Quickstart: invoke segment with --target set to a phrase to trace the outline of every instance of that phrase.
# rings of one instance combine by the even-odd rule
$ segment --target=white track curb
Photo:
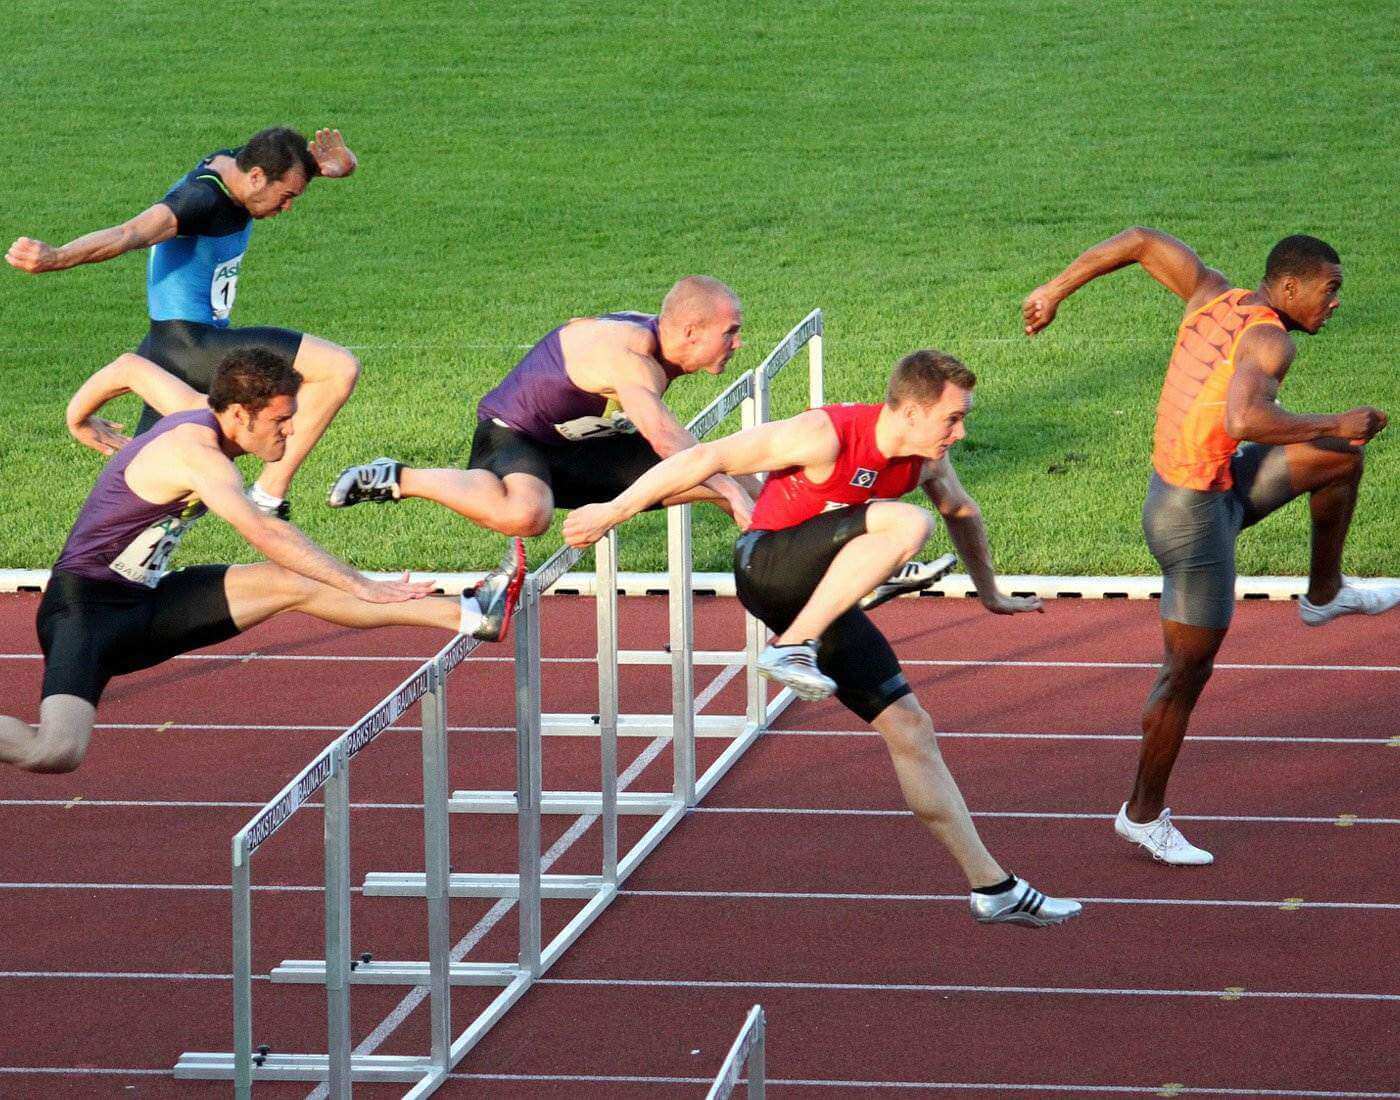
[[[1003,591],[1013,594],[1035,594],[1043,598],[1122,599],[1159,599],[1161,592],[1161,577],[1123,577],[1003,575],[998,578]],[[1240,600],[1295,600],[1306,589],[1306,578],[1281,576],[1238,577],[1235,597]],[[663,594],[669,589],[667,573],[619,573],[619,593],[627,596]],[[48,582],[49,570],[0,569],[0,594],[42,590]],[[478,583],[483,573],[445,573],[426,571],[411,573],[412,578],[437,580],[440,591],[453,595]],[[692,584],[696,595],[733,596],[735,591],[733,575],[728,573],[693,573]],[[594,573],[575,572],[564,575],[549,592],[553,594],[594,595],[597,587]],[[976,594],[970,578],[960,573],[948,576],[924,596],[968,597]],[[399,574],[371,573],[374,578],[385,579]]]

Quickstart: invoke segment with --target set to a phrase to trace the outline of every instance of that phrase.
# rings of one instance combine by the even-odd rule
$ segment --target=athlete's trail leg
[[[836,556],[804,607],[785,632],[773,640],[775,645],[797,644],[818,637],[838,617],[881,582],[888,579],[899,566],[913,558],[928,539],[933,527],[933,517],[921,508],[900,502],[877,502],[869,505],[866,514],[866,532],[847,543]]]
[[[1138,768],[1127,811],[1130,820],[1140,823],[1153,821],[1164,808],[1167,783],[1182,743],[1192,711],[1212,672],[1214,659],[1227,630],[1193,626],[1163,619],[1165,657],[1156,681],[1148,697],[1142,717],[1143,737]]]
[[[264,466],[256,482],[269,495],[280,498],[285,497],[294,474],[351,394],[360,374],[359,360],[347,349],[314,336],[304,335],[293,364],[303,380],[297,399],[297,410],[283,458]]]
[[[271,562],[233,566],[226,573],[225,590],[232,618],[240,630],[246,630],[277,614],[288,611],[300,611],[325,621],[348,627],[363,628],[392,625],[429,626],[456,632],[460,618],[458,600],[446,597],[429,597],[419,600],[380,604],[367,602],[324,584],[301,576]]]
[[[876,716],[871,724],[884,738],[906,802],[911,810],[955,859],[974,888],[994,885],[1006,879],[1008,875],[986,849],[972,821],[961,792],[942,758],[930,717],[912,694],[901,697]]]
[[[449,508],[480,526],[503,534],[529,537],[541,534],[548,530],[553,514],[553,498],[549,487],[537,477],[524,473],[507,474],[503,480],[488,470],[447,468],[417,469],[405,467],[400,471],[399,484],[401,497],[431,500]]]
[[[85,699],[73,695],[57,694],[43,699],[40,709],[40,721],[37,727],[12,717],[0,715],[0,761],[33,772],[56,773],[70,772],[77,768],[85,756],[95,720],[96,708]]]

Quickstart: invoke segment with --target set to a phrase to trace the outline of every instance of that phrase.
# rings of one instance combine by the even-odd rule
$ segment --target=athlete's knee
[[[536,498],[509,495],[499,514],[494,519],[492,526],[502,534],[523,537],[538,536],[548,531],[553,517],[549,501]]]
[[[328,365],[328,374],[337,390],[348,397],[358,382],[362,369],[361,363],[357,356],[345,348],[337,347]]]
[[[1214,655],[1178,654],[1169,659],[1163,671],[1164,688],[1171,695],[1178,697],[1194,697],[1199,695],[1213,673],[1214,663]]]
[[[939,755],[938,745],[933,723],[927,712],[912,694],[907,694],[891,704],[875,719],[874,724],[884,738],[890,752],[896,756],[919,757],[931,757]]]
[[[933,515],[924,508],[904,502],[881,502],[874,514],[870,526],[876,533],[898,540],[904,553],[910,557],[917,554],[933,532],[935,523]]]
[[[85,757],[88,739],[81,731],[63,728],[56,729],[42,724],[22,765],[27,770],[38,773],[60,774],[73,772],[79,767]]]

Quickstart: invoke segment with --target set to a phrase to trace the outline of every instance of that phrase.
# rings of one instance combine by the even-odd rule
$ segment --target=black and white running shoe
[[[799,698],[811,701],[827,698],[836,691],[837,685],[835,681],[821,673],[817,665],[816,642],[808,642],[790,645],[768,645],[760,655],[756,666],[759,673],[770,680],[791,688]]]
[[[901,595],[925,590],[952,571],[957,563],[956,555],[949,553],[929,562],[909,561],[885,582],[878,586],[860,601],[860,608],[867,611]]]
[[[1050,897],[1037,890],[1024,880],[1017,878],[1010,887],[996,894],[970,893],[971,914],[980,923],[1011,923],[1037,927],[1045,927],[1059,924],[1081,914],[1082,904],[1075,900]]]
[[[351,506],[363,502],[389,502],[400,500],[399,478],[403,465],[385,456],[367,463],[349,467],[340,473],[333,484],[328,497],[329,506],[338,508]]]

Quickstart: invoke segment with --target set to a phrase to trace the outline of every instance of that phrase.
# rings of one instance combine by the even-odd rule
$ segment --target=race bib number
[[[216,265],[211,282],[210,299],[214,320],[226,320],[230,315],[236,295],[236,287],[244,253]]]
[[[635,432],[635,428],[624,412],[619,409],[611,414],[600,417],[591,416],[581,417],[553,425],[555,429],[563,438],[573,443],[586,439],[621,434],[631,434]]]
[[[168,570],[169,559],[192,524],[204,511],[197,505],[191,505],[179,516],[166,518],[152,524],[135,537],[110,565],[111,569],[131,581],[154,589]]]

